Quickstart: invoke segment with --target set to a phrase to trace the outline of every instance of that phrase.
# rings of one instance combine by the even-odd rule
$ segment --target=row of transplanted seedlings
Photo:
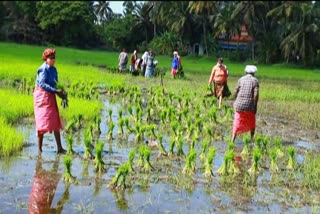
[[[168,155],[170,158],[176,156],[185,158],[185,166],[181,172],[192,175],[197,169],[196,164],[197,154],[196,145],[202,140],[201,147],[200,158],[203,165],[205,177],[213,177],[212,167],[216,149],[213,145],[214,140],[222,138],[225,123],[231,122],[233,111],[225,105],[219,110],[215,104],[215,99],[200,99],[200,103],[192,101],[190,97],[186,94],[177,97],[172,93],[164,94],[162,88],[150,88],[147,96],[143,96],[137,86],[133,86],[126,90],[122,87],[109,88],[109,94],[113,95],[121,93],[123,106],[127,106],[127,109],[118,109],[118,138],[124,138],[130,134],[134,134],[137,145],[135,149],[130,152],[128,161],[119,167],[116,175],[111,183],[111,187],[125,187],[125,181],[129,172],[134,172],[133,165],[136,151],[139,151],[139,159],[136,165],[142,170],[148,172],[154,169],[150,162],[151,149],[142,143],[146,138],[150,142],[154,140],[158,140],[159,155]],[[252,165],[248,171],[252,175],[256,175],[260,168],[261,154],[269,154],[271,162],[270,166],[270,170],[275,172],[279,171],[276,162],[277,158],[283,156],[281,140],[277,139],[272,142],[274,149],[269,149],[271,140],[266,137],[257,136],[255,140],[255,146],[252,157]],[[225,152],[224,161],[217,173],[221,175],[236,174],[240,173],[240,170],[235,163],[234,158],[234,144],[229,141],[227,151]],[[100,119],[95,118],[90,128],[86,130],[84,139],[85,149],[84,158],[92,158],[93,140],[92,133],[99,128]],[[100,172],[104,171],[103,162],[101,154],[103,147],[103,143],[99,142],[96,147],[95,169]],[[108,140],[113,140],[113,130],[116,124],[112,119],[112,109],[108,109],[108,131],[107,136]],[[249,159],[249,140],[245,135],[244,140],[244,147],[242,153],[244,159]],[[288,149],[290,155],[288,168],[294,168],[295,163],[294,158],[294,147]],[[166,151],[163,145],[163,135],[171,136],[170,140],[169,151]],[[186,156],[183,150],[183,145],[189,142],[189,151]],[[176,153],[173,152],[176,146]]]
[[[204,174],[207,178],[212,176],[212,164],[216,150],[212,144],[214,140],[221,139],[224,131],[232,119],[233,111],[225,105],[219,110],[215,104],[216,99],[201,99],[195,102],[185,93],[183,96],[176,96],[172,93],[164,94],[162,88],[155,88],[151,87],[148,92],[148,96],[144,97],[138,87],[132,86],[129,90],[125,90],[122,96],[122,100],[123,106],[127,106],[127,116],[123,117],[125,109],[118,109],[118,137],[125,137],[132,133],[135,135],[135,139],[140,151],[146,150],[140,148],[141,144],[146,138],[150,142],[154,140],[158,140],[159,155],[164,155],[185,157],[185,166],[182,171],[184,173],[193,174],[196,170],[196,162],[197,152],[194,146],[202,139],[202,146],[200,156],[205,170]],[[271,163],[270,170],[277,173],[279,170],[276,163],[277,158],[283,157],[282,146],[282,142],[278,139],[272,141],[267,136],[263,137],[258,135],[255,139],[255,146],[252,157],[252,165],[248,171],[251,175],[255,175],[260,168],[260,164],[261,154],[270,156]],[[234,144],[229,142],[227,151],[224,157],[224,162],[217,172],[221,175],[236,174],[240,172],[234,160]],[[293,169],[295,164],[294,157],[294,148],[289,146],[288,150],[289,156],[288,169]],[[112,111],[110,108],[108,112],[109,126],[108,139],[112,140],[112,131],[116,124],[111,119]],[[245,145],[242,153],[243,159],[249,159],[249,140],[245,135],[244,140]],[[169,151],[166,151],[163,145],[163,135],[171,136],[170,140]],[[141,161],[147,156],[149,164],[150,154],[139,151],[140,156],[138,166],[142,166]],[[189,152],[186,156],[183,150],[183,145],[189,142]],[[154,167],[143,167],[148,171]],[[142,148],[149,148],[143,145]],[[176,153],[173,152],[176,146]],[[123,171],[125,167],[120,169]],[[274,149],[269,148],[274,147]]]

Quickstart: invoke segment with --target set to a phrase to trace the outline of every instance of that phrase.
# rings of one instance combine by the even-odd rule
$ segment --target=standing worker
[[[226,92],[225,94],[225,89],[229,90],[228,89],[226,85],[227,85],[228,72],[227,68],[223,63],[223,59],[220,57],[218,60],[217,64],[213,67],[209,80],[208,86],[210,87],[213,82],[214,86],[214,92],[210,91],[216,96],[214,97],[217,97],[219,104],[218,103],[219,108],[221,107],[222,99],[224,96],[224,95],[228,96]]]
[[[63,99],[66,97],[66,93],[61,90],[56,88],[56,84],[58,80],[58,75],[57,70],[54,65],[55,65],[55,56],[56,52],[55,49],[46,49],[42,55],[44,62],[39,68],[37,72],[36,83],[35,89],[33,93],[34,103],[34,111],[36,127],[38,138],[38,150],[40,154],[42,151],[43,137],[46,132],[54,132],[57,148],[57,153],[64,153],[67,152],[63,149],[61,144],[60,129],[62,129],[62,125],[56,100],[56,95]]]
[[[234,112],[235,112],[233,125],[232,138],[231,140],[234,142],[237,135],[246,132],[251,131],[251,141],[253,140],[255,132],[257,107],[259,95],[259,84],[258,80],[254,76],[255,72],[257,72],[257,67],[253,65],[247,65],[245,69],[246,75],[242,77],[238,80],[238,84],[235,91],[235,97],[236,99],[234,103]]]
[[[119,54],[118,60],[120,73],[121,72],[125,72],[126,70],[126,66],[128,62],[128,55],[126,51],[126,49],[122,49],[124,50]]]

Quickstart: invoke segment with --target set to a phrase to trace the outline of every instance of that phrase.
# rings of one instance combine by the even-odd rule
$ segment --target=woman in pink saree
[[[55,55],[56,51],[53,49],[46,49],[43,53],[42,57],[44,62],[39,68],[37,72],[36,85],[35,89],[33,93],[34,103],[34,111],[36,127],[38,139],[38,150],[41,154],[42,150],[43,137],[46,132],[54,132],[57,148],[57,153],[65,153],[65,151],[62,147],[61,143],[60,130],[63,126],[60,117],[55,94],[62,98],[66,97],[63,91],[56,88],[56,84],[58,80],[57,70],[54,66],[55,62]]]

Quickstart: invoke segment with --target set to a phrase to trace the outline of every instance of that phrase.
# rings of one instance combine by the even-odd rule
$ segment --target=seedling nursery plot
[[[275,118],[281,115],[281,110],[268,107],[289,106],[283,117],[290,117],[294,110],[290,109],[297,103],[306,105],[303,99],[307,99],[312,108],[320,105],[315,93],[318,89],[319,78],[302,80],[309,84],[309,94],[305,88],[293,94],[289,93],[291,85],[284,83],[298,80],[290,78],[290,69],[286,67],[287,79],[281,74],[279,79],[266,72],[260,71],[261,102],[258,114],[265,115],[257,118],[257,133],[252,143],[248,134],[239,135],[235,143],[230,142],[233,117],[232,98],[225,99],[221,108],[217,108],[217,100],[213,97],[205,97],[207,82],[213,62],[199,60],[200,64],[191,66],[197,58],[185,58],[185,64],[190,66],[190,73],[181,79],[172,80],[169,74],[170,58],[163,56],[159,56],[164,65],[158,69],[159,75],[152,79],[147,79],[127,73],[119,74],[115,68],[118,53],[113,53],[113,58],[105,60],[103,56],[112,54],[101,52],[88,52],[57,47],[57,67],[59,75],[59,87],[63,87],[68,93],[68,103],[62,104],[62,99],[57,98],[64,127],[62,134],[62,143],[68,154],[57,156],[53,134],[45,134],[43,153],[38,156],[36,131],[33,117],[32,94],[39,55],[43,47],[29,46],[1,43],[0,59],[14,63],[12,68],[1,63],[0,68],[1,83],[0,94],[0,150],[1,154],[0,205],[2,213],[25,213],[31,209],[29,203],[36,204],[47,213],[193,213],[197,212],[206,213],[244,212],[248,213],[319,212],[320,166],[319,148],[314,141],[289,140],[293,135],[284,140],[287,135],[279,134],[280,125],[274,129],[268,129],[269,118]],[[230,75],[229,88],[234,88],[244,66],[230,63],[232,69],[240,71]],[[318,118],[318,113],[306,108],[305,112],[298,114],[297,118]],[[301,124],[311,130],[319,127],[317,121],[309,122],[305,119]],[[278,94],[269,95],[264,87],[274,85],[274,90],[279,90]],[[87,57],[81,62],[74,55]],[[294,120],[289,120],[287,127],[295,125]],[[202,66],[208,70],[208,76],[202,69],[196,70]],[[59,53],[64,56],[59,63]],[[11,54],[15,50],[19,58]],[[309,73],[301,68],[301,72]],[[184,66],[186,72],[188,66]],[[273,69],[283,68],[279,66]]]

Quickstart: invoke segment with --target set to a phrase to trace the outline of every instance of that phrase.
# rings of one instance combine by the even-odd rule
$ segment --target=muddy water
[[[74,139],[74,149],[77,154],[73,159],[71,170],[79,183],[67,185],[63,182],[62,177],[64,172],[63,157],[55,153],[56,149],[53,134],[45,134],[43,153],[39,157],[37,153],[37,143],[33,121],[26,122],[16,128],[25,135],[26,142],[22,152],[7,160],[0,160],[0,203],[1,213],[26,213],[39,210],[45,213],[178,213],[274,213],[311,212],[320,213],[316,202],[320,200],[316,193],[308,195],[282,184],[290,175],[284,171],[278,175],[272,177],[266,168],[255,178],[248,177],[246,173],[235,176],[219,177],[215,171],[222,165],[224,152],[226,148],[226,143],[221,141],[213,143],[217,150],[213,165],[214,178],[209,182],[202,175],[202,170],[198,169],[194,176],[188,176],[181,173],[185,163],[184,159],[180,161],[157,157],[158,150],[152,150],[151,162],[156,170],[152,173],[142,173],[135,167],[137,173],[128,178],[129,189],[116,191],[108,189],[108,184],[116,173],[118,166],[127,160],[129,151],[135,146],[133,134],[123,139],[119,139],[117,135],[117,125],[113,131],[114,140],[110,141],[106,140],[107,126],[107,109],[113,108],[113,122],[117,121],[117,110],[121,105],[117,103],[111,103],[106,98],[104,111],[102,112],[101,133],[99,140],[105,142],[103,157],[108,169],[101,177],[94,172],[92,161],[86,161],[81,158],[83,154],[83,130]],[[314,149],[306,142],[295,142],[295,145],[304,149]],[[250,161],[244,161],[239,165],[244,173],[250,166]],[[164,146],[168,152],[169,146],[169,139],[167,135],[164,139]],[[298,153],[296,159],[300,164],[303,160],[303,156]],[[188,145],[184,146],[184,153],[188,152]],[[236,142],[236,146],[242,148],[242,143]],[[66,140],[62,134],[64,148]],[[198,160],[197,167],[202,166]],[[196,147],[199,152],[200,147]]]

